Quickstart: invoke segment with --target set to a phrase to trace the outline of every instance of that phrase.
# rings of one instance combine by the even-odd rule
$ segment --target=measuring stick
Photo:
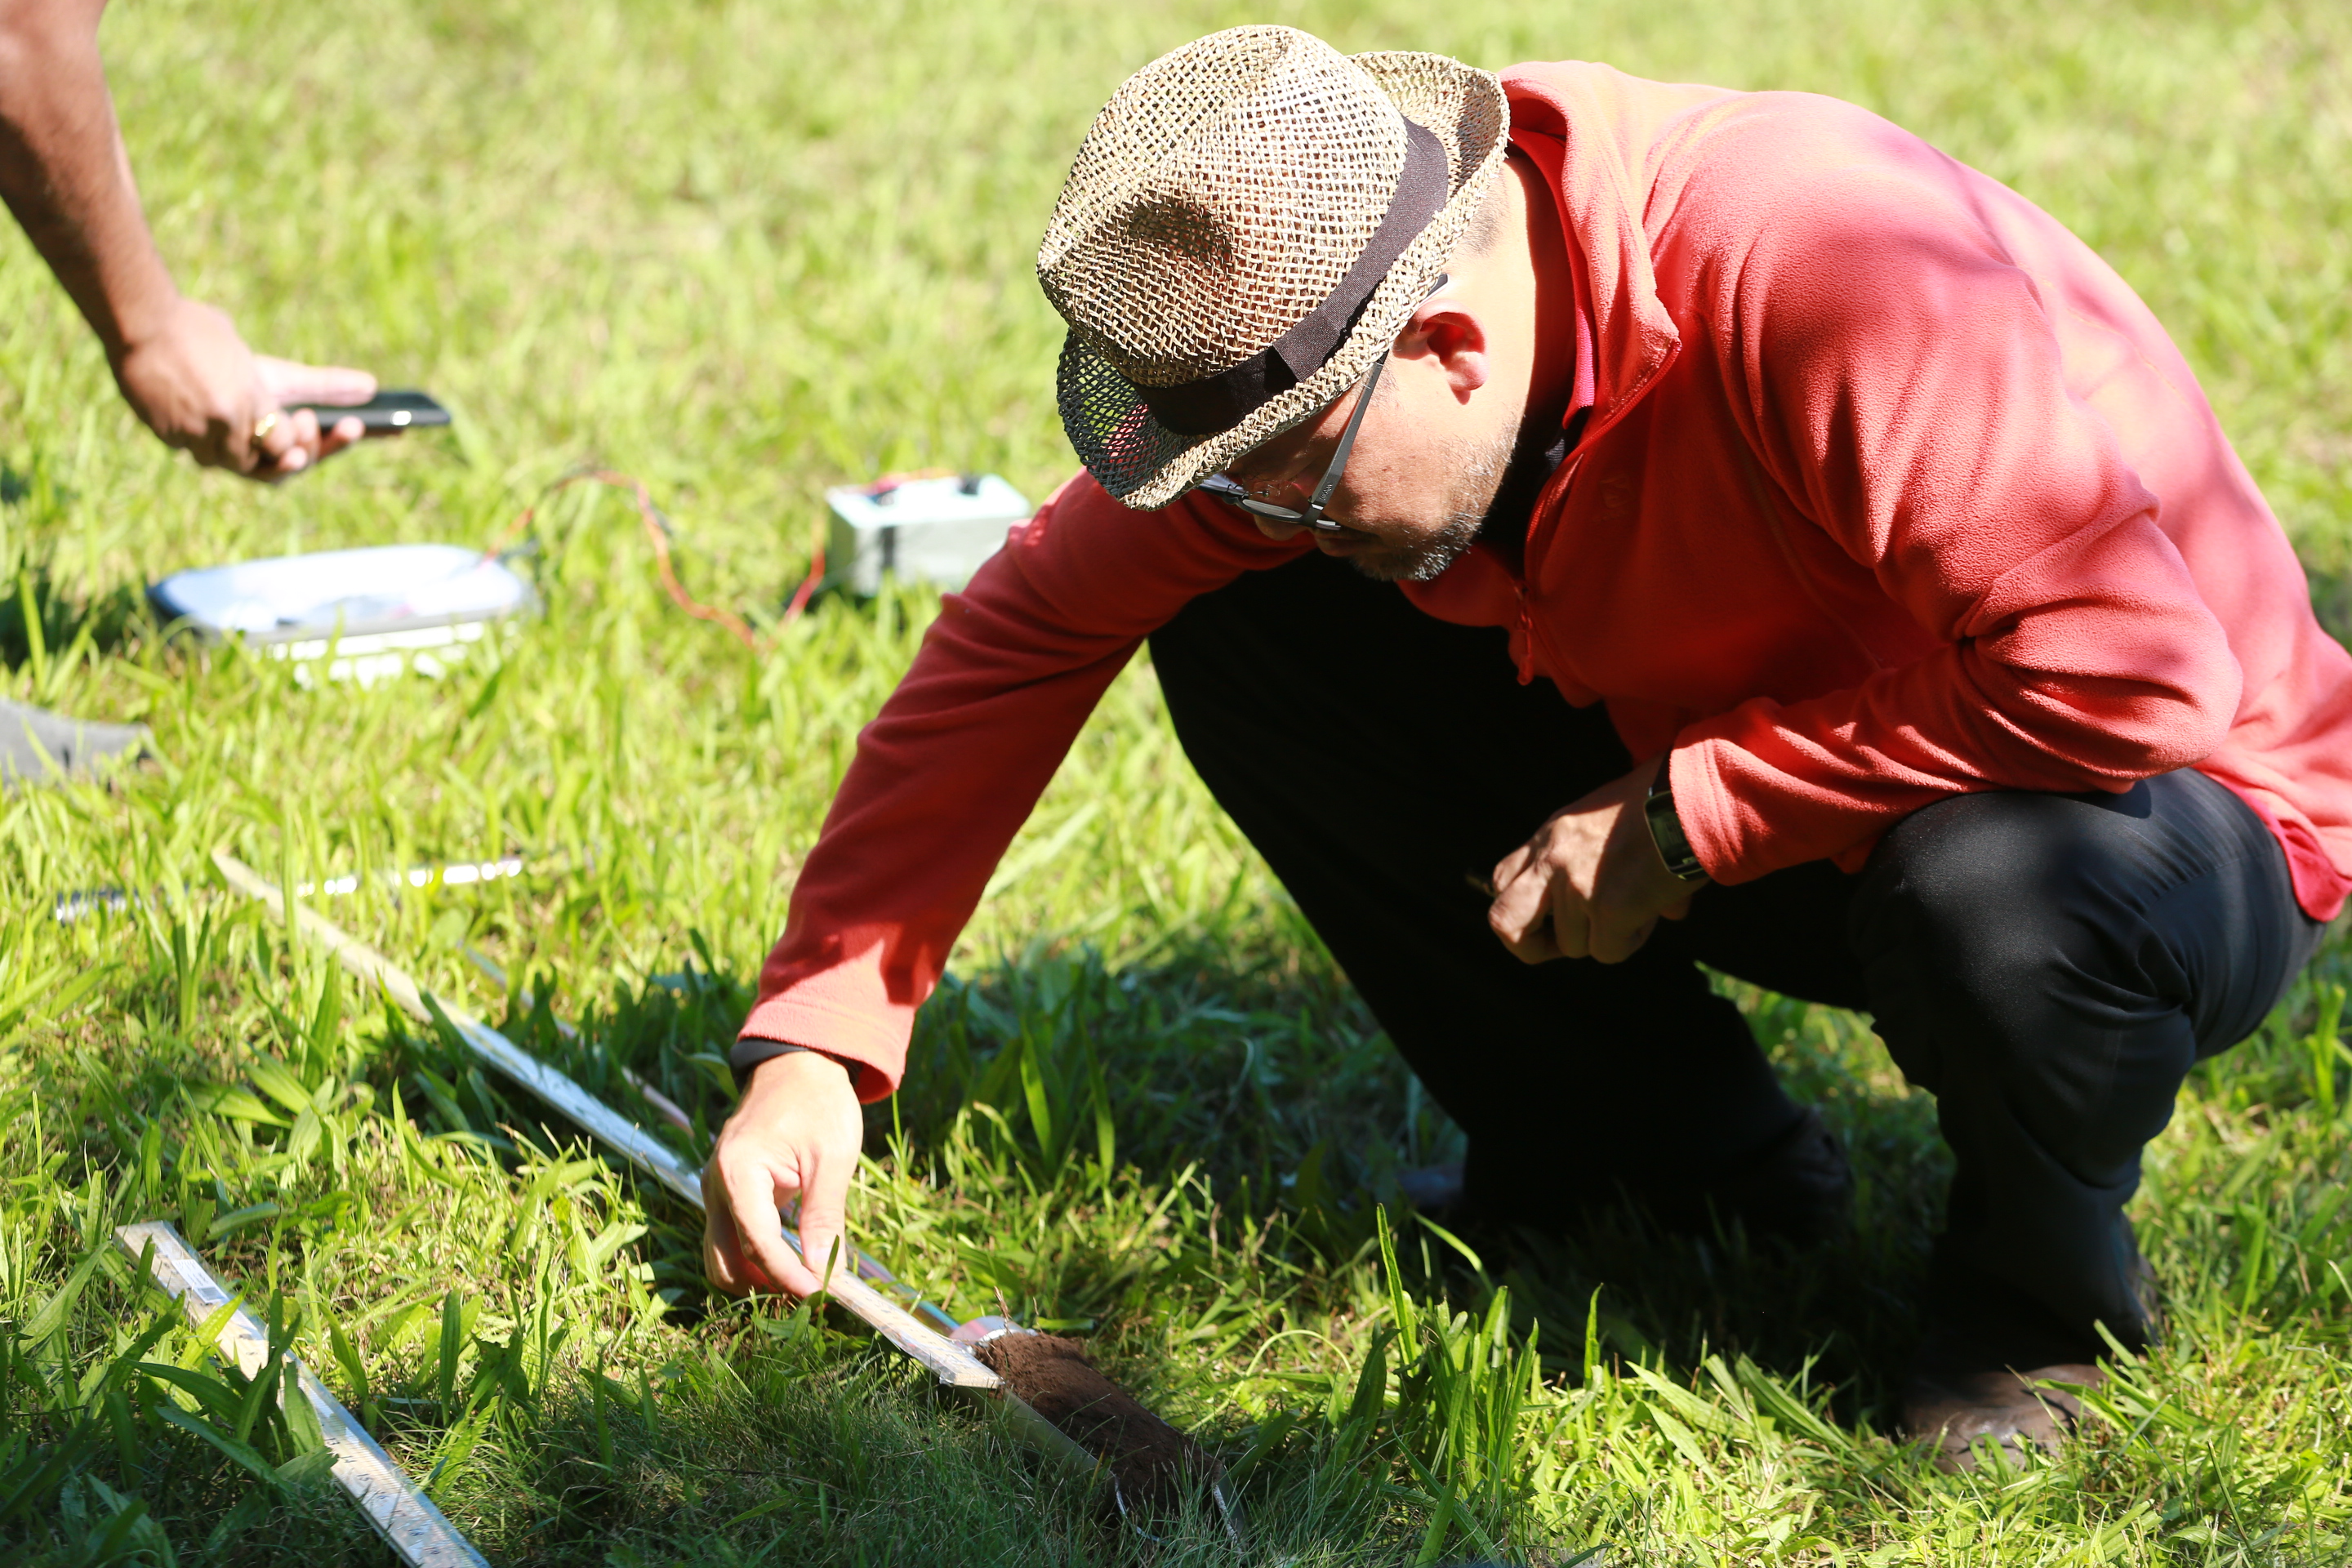
[[[290,1355],[285,1364],[314,1413],[325,1446],[333,1457],[332,1475],[401,1559],[412,1568],[488,1568],[484,1558],[383,1450],[324,1384]],[[134,1259],[145,1257],[154,1281],[180,1302],[192,1326],[200,1331],[233,1297],[168,1221],[150,1221],[119,1226],[114,1234],[119,1246]],[[247,1377],[257,1376],[271,1350],[265,1328],[240,1304],[228,1315],[218,1331],[217,1348],[231,1356]]]
[[[950,1386],[985,1394],[997,1403],[1014,1435],[1078,1475],[1099,1477],[1105,1462],[1037,1410],[968,1348],[1003,1332],[1029,1333],[1003,1318],[981,1318],[963,1324],[915,1294],[875,1260],[855,1247],[845,1247],[853,1270],[828,1276],[828,1291],[845,1307]],[[675,1152],[591,1096],[562,1073],[539,1061],[461,1009],[444,1005],[436,1010],[485,1062],[535,1093],[699,1211],[705,1207],[698,1177]],[[298,930],[326,946],[351,971],[382,990],[414,1016],[428,1022],[436,1016],[411,977],[379,952],[352,937],[311,909],[286,899],[278,889],[224,851],[215,851],[214,862],[232,886],[264,903],[282,919],[290,910]],[[1242,1541],[1239,1508],[1224,1478],[1216,1478],[1212,1494],[1233,1540]],[[913,1300],[916,1308],[947,1326],[950,1339],[921,1322],[876,1291],[869,1280],[886,1284]],[[683,1112],[629,1074],[630,1081],[675,1122],[687,1122]],[[799,1254],[799,1240],[788,1225],[783,1238]],[[474,962],[501,974],[487,959],[467,950]]]
[[[699,1211],[705,1206],[698,1173],[666,1144],[587,1093],[565,1075],[541,1063],[462,1008],[445,1004],[438,1010],[475,1055],[504,1076],[528,1089]],[[827,1281],[827,1292],[847,1310],[950,1386],[994,1390],[1002,1380],[965,1347],[927,1325],[849,1270],[835,1268]],[[430,1024],[435,1016],[413,979],[383,955],[352,937],[307,906],[297,902],[292,912],[299,931],[326,947],[352,972],[376,986],[411,1016]],[[215,851],[214,862],[231,885],[283,914],[287,901],[278,888],[226,852]],[[788,1229],[783,1237],[798,1252],[799,1238]]]

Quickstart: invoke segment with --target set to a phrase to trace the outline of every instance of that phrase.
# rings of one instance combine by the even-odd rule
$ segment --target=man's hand
[[[844,1228],[846,1194],[863,1143],[863,1118],[849,1072],[840,1063],[810,1050],[773,1058],[754,1068],[743,1100],[726,1124],[701,1180],[706,1202],[705,1272],[716,1288],[737,1296],[757,1289],[807,1296],[820,1289],[820,1275],[837,1240],[847,1252]],[[780,1207],[794,1195],[800,1199],[800,1233],[807,1264],[795,1257],[784,1240]]]
[[[1492,874],[1496,894],[1488,914],[1490,928],[1522,962],[1536,963],[1565,956],[1618,963],[1640,950],[1660,917],[1679,920],[1687,914],[1695,889],[1668,872],[1649,831],[1642,805],[1657,767],[1654,760],[1554,815],[1523,847],[1504,858]]]
[[[179,295],[149,233],[115,118],[96,38],[105,0],[0,0],[0,195],[103,343],[119,385],[131,406],[157,436],[206,464],[265,480],[283,479],[362,437],[356,418],[321,433],[314,415],[283,413],[285,402],[360,403],[373,395],[375,380],[361,371],[315,368],[253,355],[222,312]]]
[[[376,382],[367,372],[334,367],[314,367],[252,353],[224,312],[197,301],[175,298],[152,331],[128,346],[114,364],[118,384],[133,410],[166,444],[190,451],[198,462],[267,481],[287,478],[362,437],[361,421],[348,416],[323,432],[311,411],[283,412],[287,402],[358,404],[374,395]]]

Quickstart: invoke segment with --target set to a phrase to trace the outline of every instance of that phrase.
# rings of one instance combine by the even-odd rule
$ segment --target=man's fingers
[[[264,355],[255,355],[255,364],[264,388],[280,404],[299,403],[345,406],[364,404],[375,395],[378,383],[372,374],[355,368],[333,366],[314,366]]]
[[[1656,920],[1654,916],[1629,931],[1611,930],[1606,931],[1595,930],[1592,936],[1590,955],[1600,963],[1612,964],[1623,962],[1635,954],[1646,942],[1656,928]]]
[[[260,416],[253,426],[252,466],[244,471],[254,478],[271,482],[280,481],[308,468],[317,459],[319,442],[316,417],[308,412],[276,409]]]
[[[710,1205],[706,1193],[706,1225],[703,1251],[707,1277],[717,1289],[730,1295],[743,1295],[751,1289],[730,1214],[722,1205]]]
[[[1524,963],[1532,965],[1547,963],[1568,956],[1555,938],[1549,922],[1546,921],[1515,942],[1507,942],[1506,946]]]
[[[281,479],[301,471],[363,439],[367,431],[359,418],[349,415],[323,427],[315,411],[307,407],[279,414],[279,424],[272,427],[257,449],[261,460],[254,471],[263,478]]]
[[[264,403],[252,426],[254,471],[289,471],[294,465],[289,460],[305,449],[302,416]],[[315,421],[310,424],[311,440],[308,445],[315,445]]]
[[[349,367],[313,366],[257,354],[254,361],[262,394],[278,405],[310,404],[337,406],[361,405],[374,396],[378,383],[371,374]],[[355,417],[347,416],[322,429],[316,413],[308,408],[286,416],[290,445],[270,453],[265,471],[268,477],[281,478],[300,470],[361,439],[365,431]]]
[[[1557,954],[1549,940],[1545,879],[1535,874],[1513,874],[1507,879],[1499,867],[1496,878],[1497,893],[1488,909],[1489,928],[1515,955],[1528,963],[1538,963]]]
[[[1638,768],[1556,814],[1522,847],[1498,864],[1488,922],[1499,939],[1526,963],[1559,956],[1620,963],[1648,942],[1661,915],[1680,920],[1691,908],[1687,884],[1675,884],[1648,840],[1639,804],[1655,770]]]
[[[779,1185],[791,1189],[794,1184],[761,1160],[742,1159],[722,1163],[721,1173],[739,1245],[746,1260],[764,1281],[796,1296],[805,1296],[817,1289],[817,1281],[785,1241],[777,1196]]]
[[[266,471],[270,465],[260,440],[255,436],[255,422],[240,415],[232,416],[232,425],[211,444],[224,455],[215,465],[249,476]],[[211,461],[201,447],[194,450],[200,461]]]
[[[1548,962],[1565,955],[1556,935],[1550,907],[1539,878],[1525,876],[1498,896],[1489,911],[1489,926],[1515,956],[1530,964]]]
[[[837,1184],[828,1179],[827,1172],[822,1166],[802,1194],[799,1228],[804,1266],[816,1279],[824,1280],[829,1270],[835,1276],[848,1272],[846,1262],[845,1217],[845,1180]],[[843,1191],[827,1191],[838,1185]]]
[[[1569,880],[1564,871],[1555,869],[1547,883],[1547,906],[1552,940],[1559,954],[1569,958],[1583,958],[1594,955],[1594,937],[1592,915],[1588,903]]]
[[[276,431],[262,429],[261,422],[268,416],[268,406],[253,395],[238,395],[212,399],[204,406],[200,419],[191,419],[178,434],[159,431],[169,444],[186,449],[199,463],[250,475],[268,464],[263,442]]]
[[[1514,955],[1531,964],[1563,957],[1582,958],[1592,951],[1588,902],[1568,876],[1536,843],[1498,866],[1498,894],[1489,909],[1489,926]],[[1505,868],[1515,868],[1515,872],[1507,882],[1500,876]]]
[[[707,1274],[712,1284],[728,1294],[742,1295],[756,1288],[740,1247],[734,1218],[726,1194],[724,1182],[715,1163],[705,1167],[699,1178],[705,1202],[706,1221],[703,1250]]]

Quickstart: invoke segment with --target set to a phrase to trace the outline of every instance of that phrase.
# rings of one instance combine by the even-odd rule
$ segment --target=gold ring
[[[252,433],[252,439],[257,442],[263,441],[279,422],[279,414],[273,412],[265,416],[255,424]]]

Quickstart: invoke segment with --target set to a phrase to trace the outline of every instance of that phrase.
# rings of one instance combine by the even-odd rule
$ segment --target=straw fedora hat
[[[1345,57],[1308,33],[1283,26],[1243,26],[1211,35],[1165,55],[1130,76],[1097,116],[1078,153],[1039,248],[1039,281],[1070,329],[1058,365],[1057,400],[1066,433],[1082,460],[1112,497],[1139,510],[1163,506],[1242,454],[1334,402],[1387,353],[1477,213],[1507,153],[1507,110],[1498,78],[1440,55],[1394,51]]]

